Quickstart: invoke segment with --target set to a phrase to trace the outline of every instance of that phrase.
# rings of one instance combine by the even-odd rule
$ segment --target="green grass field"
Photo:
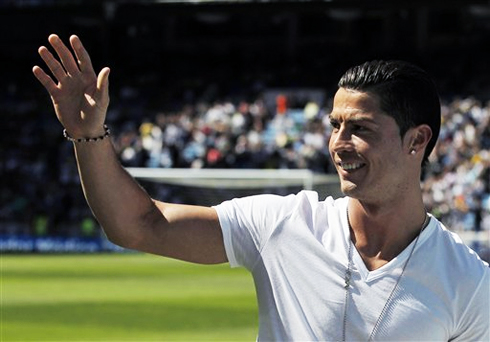
[[[92,255],[2,255],[1,260],[1,327],[0,342],[15,341],[254,341],[257,333],[257,308],[253,283],[250,275],[244,269],[230,269],[228,265],[208,266],[195,265],[144,254],[96,254]]]

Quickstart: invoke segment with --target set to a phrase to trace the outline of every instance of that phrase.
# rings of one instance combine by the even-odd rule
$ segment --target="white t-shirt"
[[[316,192],[303,191],[290,196],[260,195],[227,201],[215,207],[221,224],[227,256],[232,267],[243,266],[253,274],[257,294],[259,310],[259,341],[341,341],[346,295],[344,278],[348,262],[349,232],[346,211],[348,198],[319,200]],[[398,341],[489,341],[490,309],[490,272],[488,266],[454,234],[450,232],[432,216],[430,223],[420,236],[412,256],[374,336],[373,340]],[[346,340],[351,341],[367,341],[380,314],[412,249],[414,241],[397,257],[378,269],[369,271],[354,247],[352,257],[354,262],[346,319]]]

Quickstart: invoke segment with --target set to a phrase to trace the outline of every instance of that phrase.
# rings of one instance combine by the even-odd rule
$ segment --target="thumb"
[[[95,95],[95,99],[97,103],[99,103],[101,107],[106,108],[108,107],[109,101],[109,78],[110,70],[107,66],[100,71],[100,72],[97,78],[97,90]]]

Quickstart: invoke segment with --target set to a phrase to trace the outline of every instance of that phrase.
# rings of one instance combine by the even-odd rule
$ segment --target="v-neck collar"
[[[353,244],[352,247],[352,259],[355,270],[359,273],[362,280],[366,282],[371,282],[383,276],[388,273],[390,273],[397,269],[401,269],[409,256],[415,243],[417,243],[416,249],[418,249],[428,237],[433,229],[435,221],[432,219],[432,215],[428,213],[429,217],[429,222],[425,228],[420,234],[419,240],[415,239],[399,254],[394,258],[384,265],[370,272],[369,270],[364,262],[357,249]],[[345,202],[345,213],[343,221],[344,235],[347,239],[346,246],[352,243],[349,228],[347,213],[348,199]],[[348,246],[346,252],[348,254]],[[413,253],[417,253],[415,249]]]

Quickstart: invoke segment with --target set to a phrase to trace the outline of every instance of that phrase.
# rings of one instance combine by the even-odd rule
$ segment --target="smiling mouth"
[[[366,165],[363,163],[351,163],[339,162],[338,165],[340,168],[346,171],[354,171],[360,169]]]

